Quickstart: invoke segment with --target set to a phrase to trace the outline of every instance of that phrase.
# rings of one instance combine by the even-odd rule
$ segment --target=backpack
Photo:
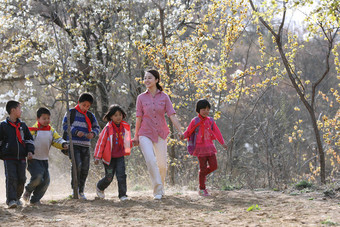
[[[72,125],[75,119],[76,111],[76,109],[72,108],[74,109],[70,109],[70,125]],[[92,123],[94,119],[92,114],[90,113],[92,112],[87,111],[86,114],[89,118]],[[67,141],[67,131],[64,131],[63,134],[62,138]]]
[[[196,143],[196,138],[199,130],[199,126],[200,118],[198,117],[196,117],[194,118],[195,122],[194,130],[189,137],[187,143],[187,150],[190,155],[193,155],[195,149]],[[211,129],[213,130],[214,121],[213,118],[209,118],[209,119],[212,124]]]

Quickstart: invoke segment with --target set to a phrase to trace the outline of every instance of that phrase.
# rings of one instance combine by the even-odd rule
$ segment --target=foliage
[[[339,224],[337,223],[332,221],[328,219],[328,220],[323,221],[320,223],[326,225],[331,226],[336,226]]]
[[[229,189],[236,186],[254,188],[270,186],[280,189],[285,185],[304,179],[314,183],[320,174],[320,144],[325,154],[325,174],[328,179],[336,178],[340,168],[339,105],[339,40],[338,36],[339,20],[339,4],[334,1],[320,0],[317,6],[310,1],[256,1],[258,12],[252,11],[248,2],[241,0],[213,1],[198,0],[188,1],[173,0],[169,1],[115,1],[83,0],[21,1],[0,1],[0,88],[0,117],[5,117],[4,105],[7,99],[19,99],[26,107],[24,116],[29,123],[35,120],[34,112],[37,107],[46,106],[52,110],[52,123],[60,128],[62,116],[65,112],[64,101],[65,83],[70,86],[69,94],[75,105],[79,93],[86,91],[92,92],[97,99],[92,107],[97,119],[101,119],[108,106],[114,103],[121,104],[128,114],[128,121],[133,124],[135,116],[135,99],[144,89],[140,82],[145,68],[157,68],[161,73],[161,82],[173,103],[184,129],[195,114],[194,107],[198,98],[207,98],[212,104],[211,111],[229,147],[226,152],[217,144],[219,168],[208,180],[208,184],[221,188]],[[176,179],[176,183],[196,188],[198,164],[196,159],[187,155],[184,142],[178,141],[173,130],[169,139],[169,171]],[[147,180],[147,171],[141,154],[136,147],[133,154],[127,160],[127,173],[138,186]],[[287,21],[288,16],[280,28],[284,13],[290,14],[295,11],[305,12],[306,16],[301,25],[292,27],[297,21]],[[273,31],[282,31],[280,38],[282,50],[277,46],[278,39],[261,23],[261,17]],[[67,59],[67,78],[63,77],[63,59],[57,54],[59,48]],[[321,143],[316,139],[314,126],[319,134]],[[313,126],[311,119],[312,114],[316,118]],[[89,175],[98,176],[96,169]],[[282,60],[284,56],[287,60],[288,68]],[[293,80],[289,79],[288,73],[292,74]]]
[[[285,1],[280,4],[263,1],[262,4],[255,5],[253,1],[249,0],[254,14],[254,22],[260,22],[272,37],[276,51],[280,57],[284,67],[282,70],[275,68],[277,74],[281,71],[283,76],[286,76],[289,80],[305,109],[308,112],[315,137],[319,166],[315,166],[310,162],[311,171],[314,175],[320,175],[320,179],[322,183],[326,183],[326,159],[322,142],[321,137],[324,138],[326,143],[330,144],[329,134],[332,135],[331,139],[337,141],[336,123],[331,126],[325,130],[328,131],[321,136],[322,132],[318,127],[318,121],[315,116],[319,113],[316,107],[316,102],[320,102],[316,93],[322,93],[323,90],[320,85],[330,76],[330,72],[335,69],[330,67],[333,60],[337,73],[339,64],[336,39],[339,31],[339,25],[337,20],[332,16],[330,21],[324,12],[329,10],[327,1],[322,1],[327,7],[315,7],[312,2],[307,1],[301,5],[315,9],[306,18],[307,31],[305,35],[307,43],[312,39],[316,40],[320,37],[324,41],[319,41],[322,45],[323,51],[320,56],[325,61],[322,68],[311,74],[307,74],[301,67],[297,58],[300,49],[304,49],[304,45],[298,44],[302,41],[296,33],[284,27],[286,18],[287,11],[300,6],[300,2],[293,2]],[[303,131],[297,125],[293,127],[297,132],[293,132],[289,139],[290,142],[297,138],[302,138]],[[269,67],[277,67],[273,65],[278,58],[269,58]],[[338,110],[330,111],[334,118],[337,123]],[[337,171],[339,163],[333,161],[333,170]],[[266,45],[261,47],[262,58],[264,58]],[[330,107],[333,107],[333,102],[340,102],[336,99],[330,103]],[[259,40],[263,40],[262,34],[259,34]],[[300,111],[300,107],[295,107],[295,111]],[[335,88],[330,88],[333,93]],[[317,155],[313,151],[312,155]],[[330,158],[334,161],[334,156]],[[273,15],[279,15],[274,18]],[[278,21],[277,25],[274,24]],[[333,149],[331,148],[331,154]]]
[[[261,210],[259,206],[257,205],[259,204],[255,204],[251,206],[247,209],[248,213],[250,211],[254,211]]]
[[[295,188],[299,190],[301,190],[306,188],[310,188],[314,185],[312,183],[305,180],[301,181],[296,184],[295,183]]]

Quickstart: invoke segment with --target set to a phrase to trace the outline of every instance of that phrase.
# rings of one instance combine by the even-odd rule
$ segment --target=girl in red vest
[[[108,122],[100,134],[96,146],[94,154],[95,164],[98,164],[100,159],[103,163],[105,168],[105,177],[100,180],[97,184],[96,190],[98,198],[104,199],[105,197],[104,190],[109,186],[112,181],[115,173],[118,183],[118,195],[121,201],[127,200],[128,198],[126,194],[127,189],[126,182],[125,163],[124,156],[129,155],[132,147],[131,138],[130,125],[123,120],[126,116],[126,114],[120,106],[115,104],[111,106],[108,111],[105,115],[103,119]]]

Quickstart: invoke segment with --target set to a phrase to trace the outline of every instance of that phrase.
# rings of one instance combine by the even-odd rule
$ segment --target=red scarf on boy
[[[91,132],[92,128],[92,124],[90,119],[89,118],[86,113],[87,113],[87,111],[83,112],[81,110],[79,106],[79,105],[80,104],[76,105],[75,109],[80,113],[84,115],[85,117],[86,122],[88,127],[88,131]]]
[[[13,126],[16,130],[16,135],[18,139],[19,142],[23,145],[24,145],[24,142],[23,142],[19,128],[20,128],[20,122],[16,123],[12,123],[11,121],[8,121],[12,127]]]
[[[41,126],[41,125],[38,121],[38,127],[29,127],[29,130],[32,131],[49,131],[51,130],[51,126],[49,125],[45,126]]]

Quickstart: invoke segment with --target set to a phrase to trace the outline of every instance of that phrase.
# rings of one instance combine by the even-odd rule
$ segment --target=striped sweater
[[[70,129],[71,129],[72,139],[73,144],[76,145],[85,147],[89,147],[91,146],[90,139],[86,138],[86,135],[89,133],[87,125],[85,118],[85,115],[82,114],[77,111],[75,111],[75,117]],[[100,133],[100,128],[96,119],[94,115],[90,112],[92,116],[91,120],[92,128],[91,133],[92,131],[96,137]],[[67,113],[66,111],[63,121],[63,130],[67,132],[68,127],[67,124]],[[86,134],[82,137],[78,137],[77,134],[80,131],[85,133]],[[67,140],[69,140],[68,137]]]

